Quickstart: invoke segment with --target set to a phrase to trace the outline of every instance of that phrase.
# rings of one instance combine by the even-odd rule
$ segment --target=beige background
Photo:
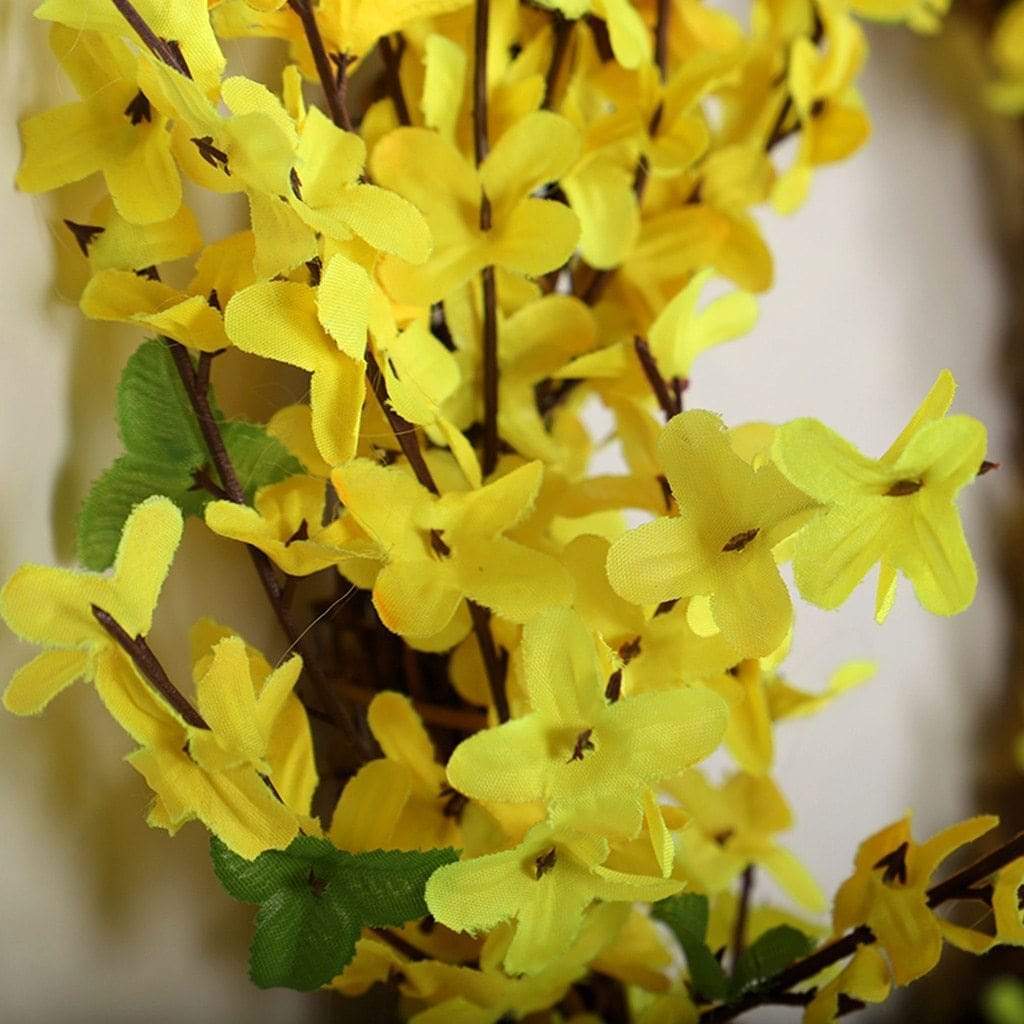
[[[753,339],[712,353],[700,365],[689,402],[722,412],[730,420],[818,415],[872,453],[883,451],[942,367],[951,366],[962,385],[958,409],[982,415],[990,426],[994,459],[1008,446],[993,356],[1001,325],[1000,272],[987,227],[986,182],[971,133],[933,88],[923,59],[931,46],[898,32],[878,33],[864,89],[877,121],[875,139],[853,162],[819,175],[810,203],[792,220],[765,219],[779,274]],[[0,713],[0,807],[5,825],[0,832],[0,1005],[4,1021],[20,1022],[299,1020],[310,1003],[284,993],[258,994],[245,979],[244,958],[249,912],[218,892],[207,863],[205,833],[195,824],[172,841],[145,826],[146,787],[119,759],[129,750],[85,686],[75,686],[39,720],[18,721]],[[845,876],[858,840],[913,805],[922,834],[970,811],[973,730],[998,677],[1002,653],[999,596],[993,573],[983,568],[978,601],[953,623],[928,618],[905,587],[884,630],[872,623],[870,586],[836,614],[800,607],[790,674],[813,688],[844,658],[873,657],[881,663],[877,680],[822,718],[788,727],[780,751],[780,771],[800,821],[791,841],[829,891]],[[4,577],[25,559],[47,563],[71,557],[74,514],[89,483],[118,450],[110,409],[119,372],[138,335],[83,322],[74,307],[83,263],[58,222],[63,215],[81,220],[97,191],[91,185],[54,198],[19,196],[10,185],[18,162],[17,116],[72,98],[23,0],[0,0],[0,119],[0,220],[5,230],[0,262],[2,506],[0,513],[0,568]],[[237,552],[215,542],[192,523],[161,608],[153,644],[174,673],[182,671],[185,630],[198,613],[214,614],[281,652],[253,578]],[[995,474],[965,498],[968,527],[983,562],[990,557],[991,514],[1005,485]],[[264,371],[247,398],[228,393],[228,409],[262,416],[297,393],[298,383],[277,384]],[[5,634],[0,641],[0,676],[6,678],[31,652]]]

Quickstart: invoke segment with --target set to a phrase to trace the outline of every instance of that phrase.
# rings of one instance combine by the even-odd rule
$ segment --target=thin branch
[[[968,897],[975,898],[980,894],[972,890],[975,884],[982,881],[1012,861],[1024,856],[1024,832],[1021,832],[1012,840],[976,861],[937,885],[928,890],[928,906],[934,908],[948,900]]]
[[[751,899],[755,876],[755,870],[753,865],[748,865],[742,873],[740,893],[732,940],[732,965],[735,970],[745,948],[748,919]]]
[[[557,9],[552,16],[553,47],[551,60],[545,78],[545,90],[542,108],[549,110],[553,108],[560,72],[568,52],[575,22],[566,18]]]
[[[481,467],[485,477],[494,471],[498,455],[498,421],[499,381],[496,281],[494,267],[488,266],[481,271],[483,314],[483,400],[484,412]],[[487,55],[490,13],[490,0],[476,0],[474,23],[473,132],[475,161],[478,168],[483,163],[489,151],[487,77]],[[489,231],[493,225],[490,198],[481,190],[479,224],[481,231]]]
[[[400,80],[400,62],[404,45],[397,50],[392,44],[389,36],[385,35],[380,37],[378,44],[385,70],[385,79],[390,97],[393,103],[399,124],[403,126],[410,126],[412,121]]]
[[[487,727],[487,718],[485,713],[473,709],[450,707],[413,699],[413,706],[424,722],[454,731],[470,734],[481,730]],[[367,707],[377,695],[379,691],[341,679],[332,679],[331,683],[342,696],[356,704]]]
[[[426,463],[419,444],[415,426],[405,419],[390,405],[383,375],[372,351],[367,344],[365,355],[367,381],[388,421],[394,435],[420,484],[433,494],[438,496],[439,490]]]
[[[493,703],[500,722],[504,723],[509,720],[510,716],[506,685],[507,664],[499,657],[490,626],[490,611],[472,601],[467,599],[474,630],[479,646],[487,677]]]
[[[335,77],[310,0],[288,0],[288,6],[300,19],[326,99],[332,120],[336,125],[350,131],[352,126],[347,113],[343,106]]]
[[[646,340],[638,336],[634,340],[634,348],[646,378],[659,405],[666,419],[670,419],[681,411],[681,403],[677,404],[676,397],[670,392],[668,384],[659,369],[655,358]]]
[[[302,656],[304,668],[317,691],[319,701],[331,711],[351,742],[359,746],[354,722],[348,708],[337,699],[317,661],[316,654],[305,634],[297,628],[284,598],[284,591],[269,557],[259,549],[246,544],[247,551],[278,621],[289,642]],[[213,463],[221,480],[227,499],[237,504],[247,505],[246,497],[232,463],[210,405],[207,392],[199,388],[199,377],[186,348],[172,339],[164,338],[183,384]]]
[[[657,0],[654,55],[656,65],[659,71],[660,78],[662,83],[666,81],[668,73],[668,57],[669,25],[671,9],[671,0]]]
[[[209,726],[200,714],[174,685],[161,664],[142,636],[131,637],[125,629],[107,612],[93,604],[90,608],[95,619],[129,656],[140,672],[187,724],[195,728],[209,730]]]
[[[155,33],[129,0],[112,0],[113,4],[144,44],[158,59],[187,77],[192,77],[189,67],[179,49],[160,37]]]

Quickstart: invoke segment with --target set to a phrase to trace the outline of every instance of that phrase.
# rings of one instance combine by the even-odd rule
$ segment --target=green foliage
[[[125,521],[134,506],[151,495],[164,495],[174,501],[185,515],[200,515],[211,495],[196,487],[194,473],[209,464],[209,455],[185,391],[166,345],[157,338],[144,342],[126,363],[118,388],[117,415],[119,431],[126,450],[94,483],[78,516],[78,560],[88,569],[103,570],[112,563]],[[300,464],[260,426],[240,420],[225,420],[211,401],[230,456],[249,499],[258,488],[302,471]]]
[[[707,896],[690,893],[683,893],[655,903],[652,908],[652,915],[670,927],[680,944],[686,957],[691,983],[696,994],[705,1000],[712,1001],[724,999],[729,993],[729,980],[719,961],[705,943],[709,913]]]
[[[984,1018],[990,1024],[1024,1024],[1024,981],[1008,976],[994,980],[984,992],[982,999]]]
[[[682,947],[695,994],[706,1001],[732,1000],[776,975],[794,961],[809,954],[814,948],[814,940],[791,926],[781,925],[766,931],[742,953],[731,977],[727,975],[716,956],[706,943],[709,909],[707,896],[691,893],[683,893],[652,904],[652,916],[669,926]]]
[[[378,850],[355,854],[338,850],[326,839],[299,835],[285,851],[266,851],[250,862],[232,852],[216,836],[211,838],[211,856],[216,874],[229,895],[243,902],[259,903],[250,955],[250,977],[261,988],[282,987],[311,992],[338,975],[355,954],[355,945],[363,927],[392,927],[427,915],[423,887],[437,868],[457,860],[457,852],[449,848],[420,852]]]
[[[797,929],[787,925],[779,925],[765,932],[746,948],[735,967],[730,983],[730,997],[735,997],[775,976],[796,960],[808,955],[815,946],[814,940]]]

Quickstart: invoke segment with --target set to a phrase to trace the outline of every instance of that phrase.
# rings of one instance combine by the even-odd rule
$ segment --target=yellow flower
[[[1018,114],[1024,111],[1024,0],[1017,0],[1001,10],[990,43],[990,53],[999,76],[990,84],[988,92],[989,102],[999,111],[1010,114]]]
[[[180,728],[165,704],[137,673],[133,663],[93,613],[95,608],[113,618],[131,638],[148,635],[156,602],[180,539],[183,524],[180,512],[168,498],[151,497],[136,507],[126,521],[111,576],[27,564],[15,572],[0,593],[0,614],[11,629],[22,638],[47,649],[16,672],[3,695],[4,707],[17,715],[39,714],[55,696],[79,677],[92,682],[111,715],[140,744],[159,742]]]
[[[323,525],[326,490],[324,481],[304,476],[295,476],[260,489],[255,496],[253,508],[225,500],[209,502],[205,511],[205,522],[215,533],[257,547],[264,552],[289,576],[306,576],[338,563],[341,552],[337,549],[351,538],[345,521],[337,519]]]
[[[942,25],[942,21],[949,8],[949,0],[850,0],[849,6],[851,11],[862,17],[885,23],[904,23],[916,31],[928,34],[938,32]]]
[[[515,848],[447,865],[434,873],[426,886],[426,904],[437,921],[455,930],[476,932],[489,930],[513,918],[517,927],[503,959],[506,973],[537,975],[564,955],[581,931],[587,909],[595,900],[616,901],[656,900],[677,893],[683,884],[673,880],[625,874],[602,866],[610,851],[606,839],[578,834],[543,823],[533,827]]]
[[[371,154],[370,169],[375,181],[410,200],[425,216],[434,240],[433,256],[419,267],[392,256],[384,259],[379,273],[386,289],[396,301],[422,306],[443,299],[487,265],[493,265],[519,275],[535,277],[560,267],[570,256],[580,235],[577,217],[563,204],[532,196],[540,186],[559,179],[574,163],[579,149],[578,131],[566,119],[546,111],[536,111],[521,119],[499,138],[478,170],[453,145],[431,130],[403,127],[383,137]],[[491,206],[491,228],[480,228],[480,203],[485,194]],[[432,168],[428,179],[418,172],[423,167]]]
[[[774,835],[793,826],[792,814],[781,792],[770,778],[741,772],[733,775],[719,788],[711,786],[697,770],[691,769],[678,779],[662,786],[678,803],[690,820],[678,835],[677,870],[700,890],[713,894],[725,890],[748,865],[755,864],[765,869],[792,898],[807,908],[817,911],[825,907],[823,894],[811,875],[795,856],[776,842]]]
[[[195,275],[186,289],[180,290],[141,274],[113,268],[99,271],[89,281],[80,300],[81,311],[91,319],[141,324],[199,351],[216,352],[229,346],[230,342],[224,330],[222,310],[236,292],[253,283],[254,243],[252,233],[247,231],[238,233],[206,247],[197,261]]]
[[[912,841],[909,815],[865,840],[857,851],[854,874],[837,890],[833,911],[833,928],[837,935],[857,925],[868,924],[888,956],[895,984],[906,985],[930,971],[939,961],[945,924],[928,905],[927,891],[932,873],[952,852],[989,831],[999,823],[993,816],[976,817],[947,828],[922,844]]]
[[[167,119],[155,109],[137,84],[137,59],[122,41],[91,31],[76,31],[59,24],[52,26],[50,44],[84,99],[26,118],[21,125],[25,154],[15,182],[26,192],[46,192],[101,172],[117,211],[131,223],[146,224],[169,220],[180,207],[182,193],[178,171],[171,151]]]
[[[812,507],[810,499],[787,482],[772,464],[755,470],[732,450],[722,421],[712,413],[695,410],[674,417],[658,438],[658,456],[681,514],[647,523],[615,542],[608,553],[608,577],[614,589],[628,600],[647,604],[701,595],[710,597],[711,613],[725,640],[744,656],[768,655],[783,640],[793,618],[790,599],[771,550],[797,529]]]
[[[904,430],[880,460],[870,459],[815,419],[799,419],[779,427],[773,455],[788,479],[824,507],[796,538],[793,556],[797,586],[806,599],[824,608],[835,608],[846,599],[875,563],[881,563],[876,598],[876,618],[882,622],[893,605],[898,570],[910,579],[921,604],[934,614],[953,615],[967,607],[973,598],[978,578],[954,501],[959,491],[976,476],[985,454],[986,430],[977,420],[963,415],[943,418],[953,398],[955,383],[950,372],[944,370]]]
[[[376,849],[431,849],[459,845],[459,824],[466,800],[447,786],[444,769],[436,760],[432,741],[408,698],[398,693],[385,691],[375,697],[368,710],[368,724],[384,755],[364,765],[345,787],[332,820],[330,838],[339,848],[355,852]]]
[[[228,635],[216,641],[211,653],[197,661],[198,708],[209,728],[181,727],[179,734],[145,746],[125,758],[157,795],[147,821],[174,834],[187,821],[198,820],[235,852],[250,860],[266,849],[284,849],[298,833],[300,826],[316,831],[307,803],[289,807],[289,800],[310,800],[315,782],[308,731],[301,708],[285,710],[303,663],[297,655],[256,682],[253,667],[260,676],[267,663],[237,636]],[[298,757],[299,765],[289,766],[290,755]]]
[[[863,945],[857,949],[850,961],[836,977],[820,987],[805,1010],[802,1024],[830,1024],[838,1017],[840,996],[844,995],[862,1002],[880,1003],[888,998],[891,988],[889,967],[882,955],[874,945]]]
[[[582,802],[595,819],[586,826],[627,836],[638,832],[648,786],[677,774],[707,756],[719,745],[726,721],[726,706],[710,692],[694,689],[665,690],[610,702],[605,699],[605,681],[590,632],[575,613],[560,609],[545,612],[524,626],[522,644],[525,684],[532,712],[471,737],[457,746],[448,763],[448,780],[455,789],[474,799],[501,803],[558,802],[564,820]],[[615,806],[606,815],[593,810],[609,802]]]
[[[333,478],[342,502],[377,546],[382,568],[373,587],[373,603],[386,627],[405,637],[424,639],[444,633],[450,647],[467,633],[469,625],[464,599],[469,598],[513,622],[525,622],[545,608],[571,602],[572,580],[554,558],[503,536],[529,514],[540,486],[543,470],[539,461],[524,465],[476,490],[433,496],[400,467],[382,467],[360,458],[335,471]]]
[[[133,0],[133,5],[142,19],[161,40],[172,42],[175,50],[183,56],[193,77],[206,94],[216,90],[226,62],[210,23],[207,0],[177,0],[170,4],[162,0]],[[89,31],[136,41],[137,37],[123,16],[110,0],[44,0],[34,11],[35,18],[57,22],[74,31],[74,35]]]
[[[224,317],[225,331],[234,345],[243,351],[294,365],[311,373],[310,394],[313,433],[320,455],[331,465],[343,464],[355,455],[365,391],[364,356],[372,286],[363,268],[338,254],[325,266],[318,290],[293,281],[262,281],[238,292],[227,305]],[[333,300],[347,289],[350,303],[344,307]]]
[[[630,0],[543,0],[542,6],[557,10],[566,18],[577,19],[593,14],[606,22],[612,49],[616,59],[623,67],[633,69],[651,60],[650,35],[644,21]]]

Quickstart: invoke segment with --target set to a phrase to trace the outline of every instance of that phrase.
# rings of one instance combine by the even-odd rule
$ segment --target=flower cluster
[[[984,426],[950,410],[956,383],[944,369],[889,450],[873,459],[815,419],[735,425],[683,403],[688,381],[709,349],[750,332],[774,266],[754,211],[799,209],[818,168],[851,155],[870,135],[856,80],[867,53],[861,17],[935,29],[942,5],[911,0],[753,0],[749,27],[698,0],[439,0],[387,3],[292,0],[45,0],[36,11],[81,99],[25,119],[19,187],[37,193],[101,174],[109,195],[67,225],[91,271],[79,304],[86,317],[135,324],[149,336],[126,366],[116,405],[126,451],[96,483],[79,520],[80,571],[24,566],[4,586],[0,612],[19,637],[46,648],[10,681],[3,702],[15,714],[35,714],[75,679],[86,679],[138,747],[127,759],[154,791],[149,823],[172,832],[197,819],[214,835],[214,864],[229,893],[261,905],[251,968],[257,982],[360,993],[379,980],[400,988],[416,1021],[584,1020],[616,1000],[640,1023],[724,1020],[805,980],[806,1021],[827,1022],[854,1000],[876,1001],[934,967],[943,939],[974,951],[1024,940],[1018,897],[1024,850],[1013,847],[970,883],[993,877],[994,936],[954,926],[935,911],[969,889],[929,880],[942,858],[995,823],[973,818],[917,846],[904,820],[865,841],[835,902],[831,944],[811,920],[749,899],[754,870],[766,872],[805,913],[822,912],[826,897],[784,840],[794,816],[773,775],[776,723],[820,711],[875,670],[851,661],[815,692],[791,686],[782,670],[793,628],[793,595],[779,567],[790,561],[799,597],[822,608],[838,608],[877,565],[877,621],[889,614],[902,573],[927,611],[952,616],[970,605],[978,581],[956,504],[961,490],[988,469]],[[147,639],[157,598],[181,537],[183,515],[246,548],[294,653],[274,666],[230,627],[201,618],[192,629],[193,688],[171,681]],[[309,394],[260,425],[225,417],[210,385],[216,358],[228,348],[305,371]],[[360,608],[321,643],[302,620],[301,580],[328,575]],[[276,39],[286,66],[270,85],[225,72],[222,39]],[[248,217],[234,234],[206,239],[184,196],[198,188],[240,198]],[[1006,15],[1005,96],[1020,96],[1020,17]],[[622,446],[623,472],[595,476],[590,455],[613,439]],[[584,412],[596,400],[609,412],[614,435],[596,442]],[[724,776],[696,767],[723,746],[731,765]]]

